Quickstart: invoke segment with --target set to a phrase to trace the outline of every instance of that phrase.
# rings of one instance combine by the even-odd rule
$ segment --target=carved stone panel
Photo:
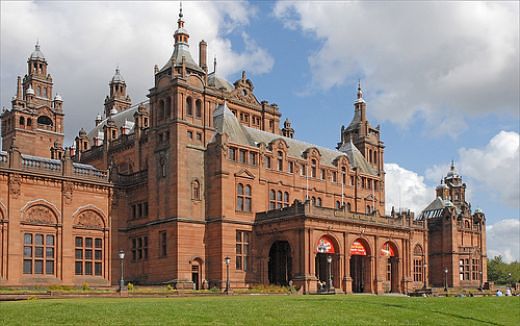
[[[64,200],[66,204],[71,204],[73,197],[73,183],[69,182],[64,182],[63,187],[63,192]]]
[[[13,174],[9,179],[9,194],[11,194],[14,199],[16,199],[20,196],[21,192],[21,179],[20,175],[17,174]]]
[[[98,213],[92,210],[86,210],[78,215],[75,221],[75,225],[85,227],[99,228],[103,228],[104,227],[104,223],[102,218],[100,217]]]
[[[36,205],[31,207],[27,210],[23,216],[23,222],[29,223],[40,224],[57,224],[57,219],[53,211],[49,208],[43,205]]]

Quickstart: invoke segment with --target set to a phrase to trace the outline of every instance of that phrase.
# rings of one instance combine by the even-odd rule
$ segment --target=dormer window
[[[277,154],[278,154],[277,159],[277,170],[279,171],[283,171],[283,153],[282,151],[278,151]]]

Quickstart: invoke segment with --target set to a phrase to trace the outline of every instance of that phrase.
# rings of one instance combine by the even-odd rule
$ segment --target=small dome
[[[482,215],[483,212],[481,208],[476,208],[475,211],[475,213],[481,213]]]
[[[26,94],[29,95],[34,95],[35,93],[31,85],[28,86],[30,87],[26,90]]]
[[[100,115],[99,113],[96,117],[97,122],[98,121],[101,121],[102,119],[101,113]]]
[[[40,51],[40,46],[38,41],[35,46],[35,50],[31,53],[30,60],[36,60],[40,59],[41,60],[45,60],[44,54]]]
[[[123,77],[120,73],[119,67],[117,67],[115,71],[115,73],[113,77],[112,78],[112,83],[125,83],[125,81]]]
[[[221,90],[219,89],[223,89],[227,92],[230,92],[234,90],[234,86],[226,80],[215,75],[215,73],[213,73],[208,76],[208,85],[212,87]]]
[[[54,99],[56,101],[62,101],[62,97],[58,94],[57,93]]]
[[[79,132],[79,136],[85,136],[88,134],[86,132],[82,127]]]

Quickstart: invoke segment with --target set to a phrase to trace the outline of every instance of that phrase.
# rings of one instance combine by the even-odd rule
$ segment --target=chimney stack
[[[207,44],[203,39],[199,44],[199,64],[202,69],[206,72],[207,72]]]

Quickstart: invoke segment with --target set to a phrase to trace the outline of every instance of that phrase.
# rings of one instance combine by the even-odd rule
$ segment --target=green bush
[[[127,285],[128,291],[134,291],[135,287],[133,283],[129,282]]]
[[[174,287],[170,284],[168,284],[166,288],[167,288],[167,291],[173,291],[174,289]]]
[[[90,288],[87,282],[84,282],[82,285],[82,289],[83,291],[87,291],[91,289]]]

